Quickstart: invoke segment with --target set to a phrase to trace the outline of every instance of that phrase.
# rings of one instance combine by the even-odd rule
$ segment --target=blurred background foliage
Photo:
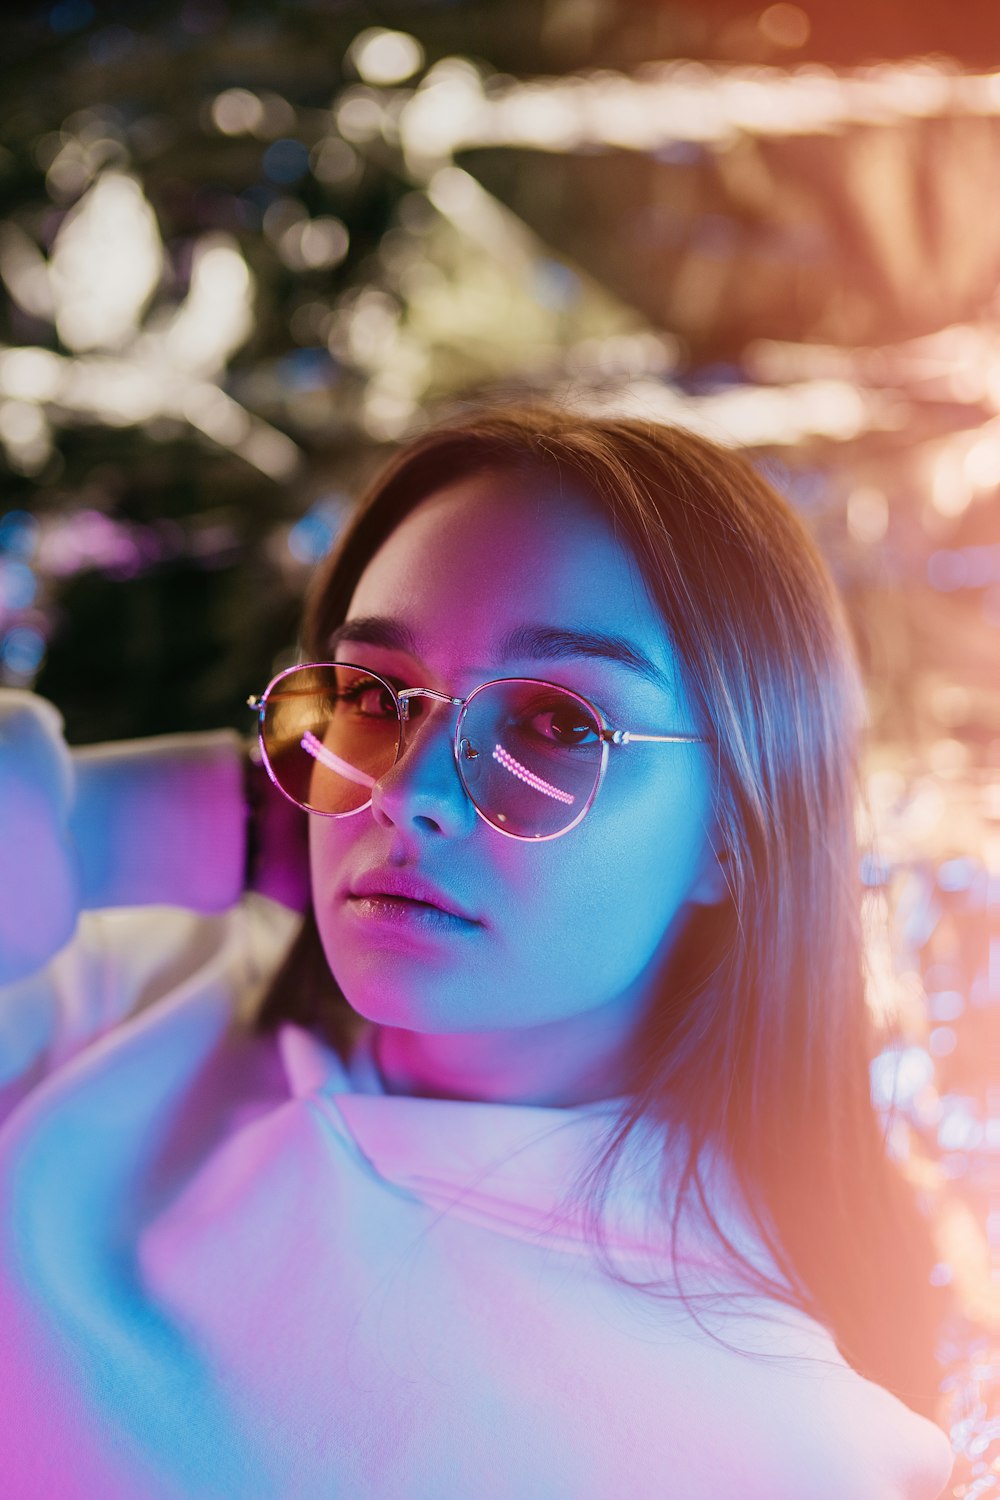
[[[848,595],[869,673],[876,737],[930,757],[935,770],[995,765],[998,738],[1000,370],[995,357],[1000,218],[992,212],[1000,138],[995,7],[655,4],[626,0],[566,0],[366,6],[322,0],[240,6],[216,0],[118,5],[59,0],[6,20],[0,134],[0,437],[6,457],[0,584],[0,672],[7,683],[32,682],[59,701],[76,741],[240,721],[240,704],[294,641],[297,604],[308,567],[327,547],[379,452],[470,392],[545,390],[686,420],[751,447],[811,521]]]
[[[60,705],[73,743],[251,722],[243,701],[294,655],[299,604],[309,571],[331,546],[363,480],[393,443],[472,395],[554,393],[562,400],[686,422],[749,450],[812,526],[845,593],[867,673],[871,708],[867,882],[888,918],[886,953],[873,946],[872,1000],[902,1037],[874,1086],[904,1110],[914,1171],[941,1200],[942,1278],[957,1278],[979,1343],[974,1380],[968,1338],[952,1350],[952,1428],[965,1460],[954,1494],[996,1494],[999,1424],[983,1393],[996,1374],[999,1092],[996,1066],[1000,968],[1000,213],[1000,16],[994,0],[800,0],[413,0],[409,3],[59,0],[6,11],[0,71],[0,682],[35,687]]]

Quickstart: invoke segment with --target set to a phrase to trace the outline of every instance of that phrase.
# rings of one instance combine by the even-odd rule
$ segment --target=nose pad
[[[426,740],[428,728],[434,724],[434,717],[430,711],[432,706],[426,699],[418,698],[412,700],[404,698],[399,702],[400,730],[400,740],[397,761],[407,752],[414,752]]]
[[[479,749],[474,744],[467,736],[461,736],[458,742],[459,760],[459,771],[462,779],[468,788],[475,787],[480,779],[482,763]]]

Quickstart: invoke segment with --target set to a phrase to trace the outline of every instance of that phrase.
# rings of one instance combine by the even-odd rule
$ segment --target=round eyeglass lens
[[[537,682],[516,680],[486,684],[471,695],[460,717],[458,727],[458,764],[461,778],[474,803],[493,826],[516,837],[542,839],[564,832],[578,821],[590,805],[599,783],[606,750],[601,737],[601,724],[587,703],[567,690]]]
[[[266,697],[262,723],[263,748],[275,778],[287,795],[310,811],[335,816],[357,811],[370,801],[373,784],[395,764],[401,730],[395,700],[387,685],[371,673],[345,664],[296,667],[278,677]]]

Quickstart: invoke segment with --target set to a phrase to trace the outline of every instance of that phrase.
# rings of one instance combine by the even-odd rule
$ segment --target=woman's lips
[[[363,908],[374,912],[376,908],[387,915],[393,912],[400,914],[436,913],[470,925],[483,925],[464,904],[450,894],[443,891],[417,872],[397,869],[373,869],[354,878],[347,893],[347,900],[359,910]]]
[[[479,929],[482,924],[432,903],[382,892],[367,894],[349,894],[346,903],[353,915],[362,921],[380,925],[387,925],[400,929],[410,929],[430,931],[462,931],[471,932]]]

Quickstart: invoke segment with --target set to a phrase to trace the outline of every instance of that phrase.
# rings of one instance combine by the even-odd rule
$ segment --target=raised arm
[[[82,909],[161,904],[207,913],[226,911],[249,887],[295,910],[303,910],[308,899],[306,818],[272,787],[235,730],[222,730],[92,746],[71,751],[64,742],[62,718],[52,704],[28,691],[0,690],[0,986],[40,969],[71,937]]]
[[[245,751],[238,735],[229,729],[214,732],[162,737],[84,747],[72,753],[77,788],[68,826],[79,858],[82,906],[86,908],[167,904],[209,913],[225,910],[236,902],[244,890],[248,831],[248,811],[244,780]]]

